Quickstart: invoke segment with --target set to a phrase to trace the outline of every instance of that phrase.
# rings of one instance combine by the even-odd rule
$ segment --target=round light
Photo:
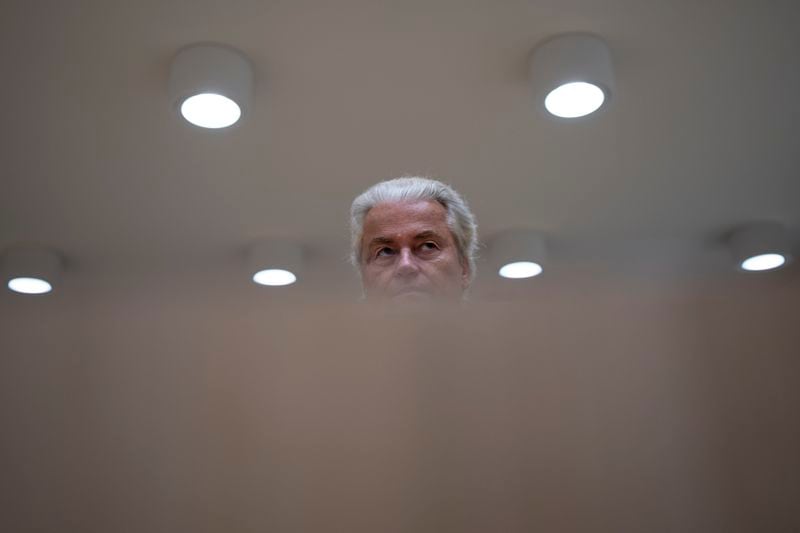
[[[7,285],[9,289],[16,292],[26,294],[42,294],[50,292],[52,288],[51,284],[45,280],[37,278],[23,277],[20,277],[9,280]]]
[[[210,93],[203,93],[188,98],[181,104],[181,113],[186,120],[195,125],[201,127],[214,129],[227,127],[237,122],[241,115],[240,107],[232,100],[222,95]]]
[[[523,261],[521,262],[515,262],[504,265],[498,272],[500,276],[512,279],[519,279],[533,277],[539,275],[542,271],[542,267],[538,264],[533,262]]]
[[[272,286],[280,286],[289,285],[295,282],[297,278],[292,272],[281,269],[266,269],[258,272],[253,275],[253,281],[258,284]]]
[[[545,107],[553,115],[564,118],[575,118],[587,115],[597,110],[603,103],[605,99],[605,94],[598,86],[584,82],[572,82],[560,86],[549,93],[545,99]]]
[[[775,269],[783,265],[787,259],[782,255],[773,253],[769,253],[751,257],[745,260],[741,264],[741,269],[749,271],[763,271]]]

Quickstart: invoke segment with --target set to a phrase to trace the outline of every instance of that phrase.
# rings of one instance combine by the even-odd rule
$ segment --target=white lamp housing
[[[6,250],[3,254],[1,260],[2,266],[3,282],[8,289],[23,294],[43,294],[51,292],[60,282],[63,268],[63,259],[57,252],[36,246],[17,245]]]
[[[216,129],[228,127],[235,123],[248,111],[252,99],[254,80],[253,68],[248,58],[240,51],[226,45],[210,43],[199,43],[182,48],[173,59],[170,72],[168,87],[170,101],[177,111],[189,122],[200,127]]]
[[[546,40],[535,48],[529,58],[529,76],[535,102],[550,115],[567,119],[585,116],[595,111],[608,101],[615,89],[613,66],[610,52],[606,44],[596,36],[585,33],[569,33],[556,36]]]
[[[734,259],[739,270],[750,272],[775,270],[788,264],[792,259],[790,235],[786,228],[780,224],[772,222],[753,223],[730,234],[729,245]]]
[[[299,245],[288,241],[272,240],[254,243],[248,250],[246,256],[246,262],[248,274],[253,282],[261,285],[272,286],[280,286],[294,284],[301,274],[304,262],[304,249]]]
[[[545,240],[540,234],[527,230],[518,229],[506,231],[497,235],[488,244],[488,254],[491,268],[502,277],[512,279],[517,279],[533,277],[542,273],[547,257]]]

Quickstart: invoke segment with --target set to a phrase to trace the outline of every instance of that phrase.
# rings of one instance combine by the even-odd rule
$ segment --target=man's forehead
[[[446,222],[446,209],[438,202],[430,200],[418,200],[399,202],[383,202],[375,205],[367,214],[365,219],[361,245],[365,248],[377,243],[390,243],[402,239],[415,239],[430,232],[441,239],[450,240],[451,234]]]
[[[438,202],[431,200],[414,200],[416,201],[382,202],[377,204],[369,210],[365,218],[364,227],[365,231],[372,229],[381,229],[407,227],[426,225],[437,226],[446,225],[446,209]]]

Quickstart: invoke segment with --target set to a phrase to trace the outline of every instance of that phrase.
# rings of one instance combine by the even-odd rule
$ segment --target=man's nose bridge
[[[411,249],[407,247],[404,247],[400,249],[399,267],[406,269],[411,268],[416,268],[416,259]]]

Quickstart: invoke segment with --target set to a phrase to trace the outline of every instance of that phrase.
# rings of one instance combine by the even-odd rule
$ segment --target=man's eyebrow
[[[415,236],[415,239],[421,239],[426,238],[433,237],[441,239],[442,238],[439,234],[432,230],[427,230],[420,233]]]
[[[374,238],[370,241],[369,246],[371,247],[378,244],[391,244],[395,242],[392,238],[383,236],[379,236]],[[428,238],[432,237],[442,239],[442,237],[436,232],[432,230],[426,230],[415,235],[414,239],[416,240]]]
[[[381,236],[372,239],[369,244],[370,247],[376,244],[390,244],[394,242],[393,239],[387,237]]]

